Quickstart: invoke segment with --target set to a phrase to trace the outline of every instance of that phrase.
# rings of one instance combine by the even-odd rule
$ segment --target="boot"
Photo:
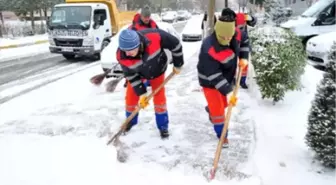
[[[216,124],[215,126],[214,124],[214,129],[216,133],[218,139],[220,139],[222,130],[224,129],[224,124]],[[228,132],[227,130],[226,136],[224,140],[222,148],[223,146],[223,148],[227,148],[229,147]]]
[[[169,131],[167,130],[160,130],[160,135],[162,139],[168,139],[169,137]]]
[[[160,135],[162,139],[165,139],[169,137],[169,133],[168,128],[169,123],[168,112],[164,112],[166,113],[155,113],[157,128],[159,129]]]
[[[248,86],[246,84],[246,76],[242,76],[241,79],[240,84],[241,88],[246,89],[248,89]]]
[[[129,123],[126,128],[125,131],[125,133],[130,131],[133,126],[131,126],[133,125]]]
[[[228,148],[229,146],[229,142],[228,138],[225,138],[223,144],[222,148],[223,147],[224,148]]]

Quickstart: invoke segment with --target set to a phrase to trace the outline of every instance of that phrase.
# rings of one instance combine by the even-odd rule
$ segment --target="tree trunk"
[[[0,12],[0,18],[1,22],[0,27],[0,37],[3,37],[4,24],[4,20],[3,17],[1,10]]]
[[[30,16],[32,31],[34,35],[35,33],[35,26],[34,15],[34,11],[32,11],[34,10],[30,11]]]
[[[214,20],[215,4],[215,0],[209,0],[208,11],[208,17],[207,19],[208,23],[207,32],[207,36],[211,35],[213,33],[214,29]]]
[[[41,24],[40,30],[41,34],[44,34],[44,29],[45,31],[44,27],[45,27],[43,20],[45,20],[41,17],[43,17],[42,9],[39,9],[40,20]]]
[[[47,13],[48,9],[49,8],[44,8],[43,11],[44,15],[44,19],[46,23],[47,26],[48,24],[48,11]]]

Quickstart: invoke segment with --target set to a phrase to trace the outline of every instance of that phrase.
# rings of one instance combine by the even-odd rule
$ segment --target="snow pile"
[[[0,62],[2,61],[14,59],[20,59],[21,57],[25,57],[38,55],[42,53],[46,53],[49,52],[49,43],[44,43],[40,44],[16,48],[4,49],[0,49]],[[44,40],[48,40],[48,38],[46,34],[42,34],[44,35],[39,35],[23,37],[13,38],[0,38],[0,46],[4,46],[22,44],[28,44],[28,45],[32,44],[37,41]]]
[[[48,36],[47,34],[43,34],[41,35],[29,36],[25,37],[13,38],[0,38],[0,46],[14,45],[23,44],[28,44],[33,43],[37,41],[44,40],[48,40]]]

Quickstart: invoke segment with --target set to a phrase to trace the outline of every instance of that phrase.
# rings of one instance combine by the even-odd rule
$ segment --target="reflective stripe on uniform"
[[[230,60],[234,59],[235,55],[233,52],[232,55],[221,61],[219,62],[223,64],[224,64],[230,61]]]
[[[241,51],[249,52],[250,50],[250,48],[248,47],[241,47],[240,50]]]
[[[215,86],[216,89],[219,89],[223,86],[229,82],[224,78],[224,79],[217,83]]]
[[[211,122],[216,125],[218,125],[223,124],[225,120],[224,121],[225,117],[224,115],[222,116],[210,116]]]
[[[166,113],[167,112],[167,108],[166,104],[162,105],[154,105],[155,113],[160,114]]]
[[[171,50],[173,52],[179,50],[182,46],[180,42],[175,48]]]
[[[142,83],[142,81],[140,80],[138,80],[131,83],[132,88],[133,87],[134,87]]]
[[[131,105],[133,106],[126,106],[126,111],[128,112],[132,112],[136,109],[136,105]]]
[[[183,55],[183,52],[177,52],[179,53],[172,52],[172,56],[178,57]]]

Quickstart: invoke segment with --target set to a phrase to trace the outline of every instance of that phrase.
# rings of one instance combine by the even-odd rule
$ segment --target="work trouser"
[[[223,95],[216,89],[203,87],[203,91],[208,105],[210,118],[217,136],[219,139],[221,136],[221,134],[224,127],[225,115],[225,110],[228,106],[227,97]],[[228,136],[228,132],[227,131],[226,136],[227,137]]]
[[[248,64],[244,69],[243,67],[241,79],[240,83],[243,84],[247,83],[246,82],[246,80],[248,72]]]
[[[153,98],[154,104],[155,113],[157,128],[160,130],[167,130],[169,121],[166,103],[166,102],[165,90],[163,86]],[[135,110],[137,105],[138,105],[139,99],[133,88],[129,82],[127,83],[126,96],[126,117],[130,116],[133,111]],[[162,74],[162,75],[154,79],[148,81],[151,85],[152,91],[156,89],[163,83],[165,78],[164,74]],[[138,115],[137,115],[131,120],[130,124],[133,126],[137,124],[138,122]]]

